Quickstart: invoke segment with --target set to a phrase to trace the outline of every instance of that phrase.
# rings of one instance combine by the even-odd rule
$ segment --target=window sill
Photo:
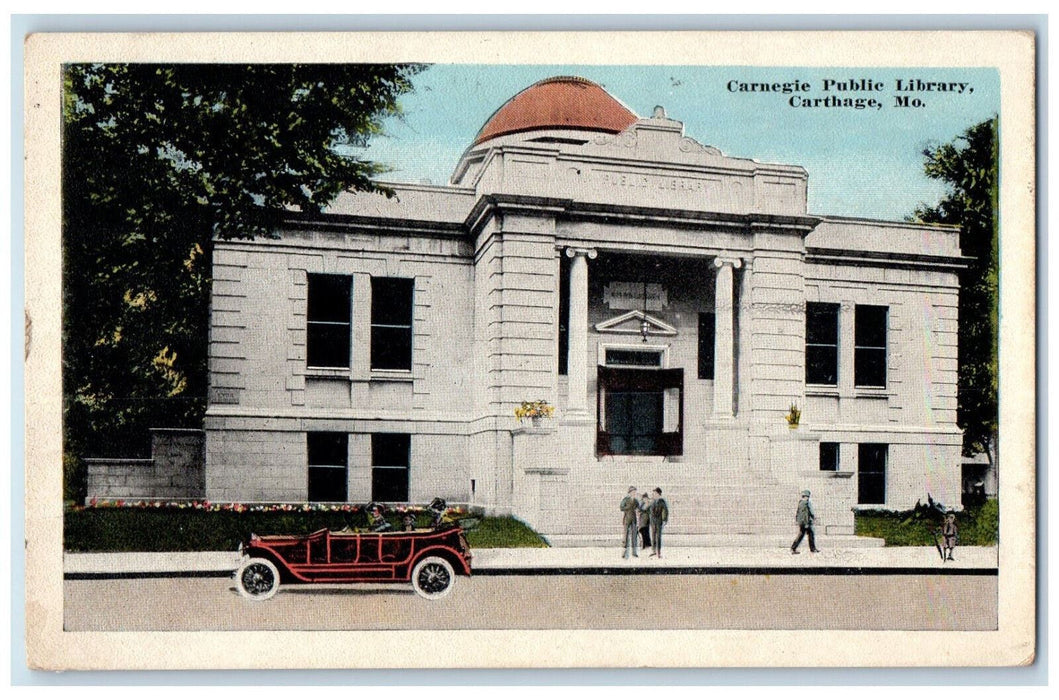
[[[318,378],[351,379],[351,370],[346,368],[307,367],[304,375],[309,378]]]
[[[889,398],[892,394],[884,387],[854,387],[854,398]]]
[[[836,398],[840,397],[839,389],[835,386],[827,385],[806,385],[806,396],[819,396]]]
[[[851,479],[855,472],[849,470],[845,471],[839,470],[819,470],[818,473],[827,478],[838,479]]]
[[[511,431],[513,435],[523,434],[528,435],[544,435],[551,434],[556,432],[556,428],[554,425],[541,423],[542,424],[536,425],[530,424],[518,426]]]
[[[410,370],[372,370],[369,379],[372,382],[384,382],[413,383],[414,379]]]
[[[662,455],[605,455],[597,457],[597,461],[606,462],[613,462],[618,461],[626,463],[664,463],[670,458]]]
[[[523,472],[527,474],[548,475],[568,475],[571,469],[564,467],[542,465],[531,465],[524,468]]]

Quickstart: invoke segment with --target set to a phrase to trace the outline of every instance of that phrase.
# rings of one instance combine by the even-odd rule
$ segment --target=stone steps
[[[755,542],[762,537],[772,545],[788,546],[796,533],[794,518],[801,487],[765,470],[754,468],[746,455],[731,455],[720,464],[697,461],[661,462],[635,460],[588,464],[572,469],[557,495],[562,505],[552,509],[554,517],[538,524],[541,533],[561,541],[568,539],[589,545],[594,541],[613,541],[621,537],[621,515],[618,505],[630,485],[635,485],[639,494],[652,491],[658,485],[669,504],[671,513],[666,532],[668,536],[690,538],[688,542],[729,543],[735,538]],[[829,520],[840,516],[820,512],[822,504],[818,502],[819,530],[823,535]],[[834,532],[851,532],[848,527]]]
[[[746,483],[747,475],[742,474],[739,482],[728,482],[675,479],[660,484],[671,511],[667,535],[705,539],[722,543],[735,536],[753,539],[759,536],[770,536],[773,542],[782,542],[793,538],[795,530],[794,519],[799,489],[773,480]],[[545,524],[541,533],[558,537],[585,537],[620,538],[621,515],[618,506],[631,482],[612,476],[604,482],[579,483],[575,480],[563,487],[570,497],[563,505],[565,524],[556,523],[552,533]],[[640,493],[653,490],[654,486],[642,486],[635,481]],[[602,527],[609,531],[603,535],[598,534]]]

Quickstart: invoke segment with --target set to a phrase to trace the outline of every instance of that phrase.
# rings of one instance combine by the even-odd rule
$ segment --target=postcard
[[[26,44],[26,635],[31,669],[1018,666],[1035,659],[1035,39],[1028,32],[399,33],[31,35]]]

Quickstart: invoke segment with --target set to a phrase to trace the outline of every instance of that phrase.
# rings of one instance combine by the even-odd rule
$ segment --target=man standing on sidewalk
[[[798,536],[791,546],[791,550],[792,554],[799,554],[797,550],[804,536],[808,535],[810,550],[813,553],[818,552],[815,542],[815,536],[813,528],[813,524],[815,520],[815,514],[809,499],[811,494],[809,490],[805,490],[801,492],[801,499],[798,504],[796,514],[796,521],[799,528],[799,532]]]
[[[633,557],[638,557],[637,548],[637,537],[638,533],[637,524],[638,520],[637,513],[639,506],[636,496],[636,486],[631,486],[628,491],[626,497],[622,499],[619,507],[623,514],[623,527],[624,533],[623,552],[623,558],[629,558],[630,546]]]
[[[656,487],[654,490],[654,496],[650,508],[650,523],[652,542],[652,555],[662,559],[661,551],[662,547],[662,530],[668,519],[669,514],[667,501],[662,497],[662,490]]]
[[[951,509],[947,512],[946,517],[941,527],[941,534],[943,538],[944,549],[943,550],[943,560],[948,561],[954,561],[953,553],[957,543],[958,533],[955,511]]]

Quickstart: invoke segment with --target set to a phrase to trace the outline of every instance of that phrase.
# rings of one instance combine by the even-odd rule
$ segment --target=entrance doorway
[[[598,366],[598,408],[597,455],[636,455],[673,456],[682,454],[683,412],[683,369],[641,369]],[[673,424],[668,430],[667,423]]]
[[[611,453],[616,454],[641,455],[650,455],[657,453],[659,436],[663,433],[663,408],[664,394],[660,391],[615,391],[607,395],[606,431],[609,435]]]

